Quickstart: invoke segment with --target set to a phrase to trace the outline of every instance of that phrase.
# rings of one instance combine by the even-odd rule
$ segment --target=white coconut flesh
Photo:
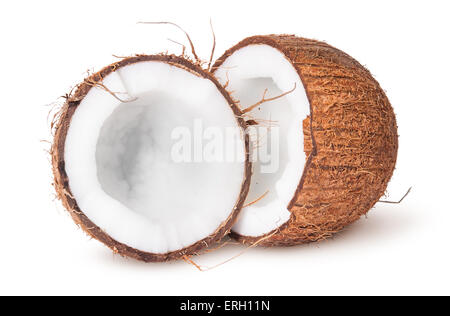
[[[240,129],[234,114],[225,98],[211,81],[181,68],[158,61],[145,61],[122,67],[105,77],[103,81],[105,86],[123,100],[132,102],[121,102],[100,87],[93,87],[78,106],[71,120],[65,143],[65,167],[69,180],[70,189],[80,208],[89,219],[116,240],[140,251],[162,254],[187,247],[211,235],[227,220],[234,210],[240,194],[245,172],[245,143],[241,134],[232,138],[228,132],[224,141],[234,144],[236,158],[232,161],[174,160],[173,154],[174,146],[180,139],[175,137],[177,128],[187,129],[194,135],[194,122],[201,122],[204,131],[210,127],[224,129],[229,128]]]
[[[242,210],[238,221],[231,230],[240,235],[256,237],[265,235],[276,229],[288,221],[290,217],[290,213],[287,208],[294,196],[302,176],[306,158],[303,148],[304,139],[303,135],[302,122],[310,113],[310,108],[304,87],[298,74],[289,60],[278,50],[268,45],[263,44],[247,45],[237,50],[225,60],[215,73],[220,82],[225,85],[228,81],[227,89],[232,92],[232,96],[240,101],[240,108],[245,108],[260,101],[267,88],[266,99],[278,96],[295,88],[291,93],[272,101],[264,103],[250,112],[248,119],[253,119],[259,123],[250,135],[251,143],[251,152],[253,164],[251,185],[246,204],[251,204]],[[261,150],[268,153],[261,156]]]

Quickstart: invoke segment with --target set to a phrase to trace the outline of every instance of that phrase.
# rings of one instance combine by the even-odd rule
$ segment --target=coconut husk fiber
[[[398,138],[396,120],[392,107],[383,90],[367,69],[347,54],[323,42],[289,35],[250,36],[227,51],[217,61],[212,69],[216,69],[235,51],[248,45],[263,44],[271,46],[283,53],[296,70],[302,81],[310,104],[310,116],[303,121],[303,129],[299,131],[299,137],[304,137],[304,149],[307,159],[303,175],[296,192],[288,206],[291,216],[288,222],[259,244],[265,246],[288,246],[325,239],[357,220],[371,209],[384,193],[394,170],[398,147]],[[233,237],[244,243],[251,244],[257,241],[262,237],[252,237],[240,236],[232,232]]]

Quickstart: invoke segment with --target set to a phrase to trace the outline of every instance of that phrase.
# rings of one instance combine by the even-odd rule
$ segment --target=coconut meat
[[[238,235],[255,237],[265,235],[276,229],[288,221],[290,217],[288,206],[296,191],[302,176],[306,158],[303,148],[304,139],[303,135],[302,122],[310,113],[310,108],[308,99],[300,77],[291,63],[282,52],[271,46],[263,44],[255,44],[243,47],[231,54],[215,72],[216,76],[222,84],[227,85],[227,89],[232,92],[232,96],[240,102],[240,107],[244,109],[260,101],[267,88],[266,99],[280,95],[295,88],[291,93],[272,101],[264,103],[250,112],[247,119],[253,119],[258,123],[250,134],[252,143],[251,150],[253,165],[250,191],[246,201],[247,206],[242,210],[239,220],[232,229]]]
[[[224,140],[235,144],[237,160],[231,161],[175,161],[173,155],[174,133],[179,127],[192,131],[194,121],[201,122],[203,130],[212,127],[221,129],[230,128],[240,129],[233,112],[225,98],[211,81],[179,67],[158,61],[144,61],[122,67],[103,78],[103,84],[118,97],[128,102],[122,102],[100,87],[93,87],[80,103],[72,117],[65,142],[65,167],[69,180],[70,189],[79,207],[88,218],[114,239],[140,251],[162,254],[187,247],[213,234],[229,217],[234,210],[240,193],[245,171],[245,143],[242,135]]]

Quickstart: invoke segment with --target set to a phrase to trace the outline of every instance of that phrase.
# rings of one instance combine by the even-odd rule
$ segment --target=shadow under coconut
[[[426,225],[425,221],[412,216],[407,205],[397,206],[390,206],[378,205],[369,212],[367,217],[361,217],[360,219],[332,237],[323,241],[289,247],[250,247],[239,244],[231,239],[226,241],[225,245],[215,245],[205,250],[199,255],[191,258],[194,262],[203,268],[226,264],[228,260],[239,260],[239,256],[246,256],[252,253],[258,256],[262,255],[266,257],[272,255],[277,258],[279,254],[288,255],[296,255],[300,252],[309,253],[325,250],[331,248],[337,249],[343,247],[347,249],[354,246],[357,248],[358,244],[364,244],[364,246],[388,243],[402,236],[409,231],[418,229],[421,226]],[[109,249],[102,247],[102,251],[94,251],[94,255],[102,262],[108,262],[114,265],[121,266],[130,266],[141,269],[155,268],[160,269],[178,269],[184,266],[186,267],[190,265],[182,260],[157,263],[147,263],[124,257],[112,253]],[[191,268],[196,269],[193,264]]]
[[[367,247],[369,245],[380,245],[391,242],[403,236],[412,230],[416,230],[420,227],[426,225],[426,219],[413,217],[407,205],[397,206],[390,206],[378,205],[368,213],[367,216],[363,216],[357,221],[351,224],[330,238],[322,241],[299,245],[291,247],[276,247],[272,249],[278,253],[284,253],[297,252],[302,247],[304,252],[307,248],[312,251],[321,250],[324,248],[339,248],[344,247],[346,248],[363,244]]]
[[[341,232],[336,234],[334,240],[339,241],[350,241],[354,240],[365,242],[383,240],[391,240],[403,235],[406,232],[417,228],[417,225],[421,225],[424,223],[411,215],[406,206],[377,206],[365,216],[363,216],[358,220],[347,227]]]
[[[98,261],[120,267],[129,267],[139,269],[143,269],[154,268],[160,270],[164,269],[168,270],[173,269],[178,269],[186,264],[183,260],[164,262],[154,262],[148,263],[131,258],[122,256],[118,254],[114,254],[111,250],[101,245],[102,250],[93,251],[93,255]]]
[[[301,252],[310,254],[314,252],[334,249],[335,250],[352,248],[356,249],[363,245],[366,247],[371,245],[375,246],[390,243],[403,236],[408,235],[410,231],[419,229],[426,225],[426,219],[412,216],[411,207],[407,205],[397,206],[378,205],[369,212],[367,216],[363,216],[357,221],[347,227],[330,238],[319,242],[315,242],[288,247],[272,247],[268,248],[262,247],[256,247],[248,249],[248,253],[252,252],[258,255],[270,256],[271,254],[275,257],[282,255],[296,255]],[[242,247],[235,248],[230,252],[231,247],[225,246],[218,251],[236,254],[246,248]],[[225,257],[225,254],[221,254],[220,257]]]

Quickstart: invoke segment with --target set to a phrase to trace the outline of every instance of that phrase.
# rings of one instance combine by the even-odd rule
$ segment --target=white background
[[[448,122],[450,81],[449,8],[446,1],[378,1],[370,3],[362,1],[124,1],[79,1],[2,1],[0,5],[0,90],[1,165],[0,171],[0,294],[77,294],[270,295],[359,294],[449,294],[450,234]],[[183,262],[145,264],[117,256],[97,241],[91,240],[77,227],[54,198],[47,144],[40,140],[50,140],[47,116],[51,103],[82,79],[88,69],[96,70],[116,60],[111,54],[157,53],[166,50],[179,54],[180,47],[165,38],[185,42],[184,34],[169,26],[136,25],[136,21],[172,21],[182,25],[190,34],[201,57],[208,59],[212,41],[208,22],[212,17],[217,37],[216,57],[245,37],[257,34],[286,33],[323,40],[353,56],[369,69],[385,90],[397,114],[400,142],[397,170],[388,188],[388,198],[395,200],[401,197],[410,185],[413,191],[400,205],[378,204],[368,215],[329,241],[291,248],[271,249],[250,249],[243,255],[213,270],[203,273]],[[199,263],[206,266],[218,263],[241,251],[242,247],[233,245],[198,258]]]

